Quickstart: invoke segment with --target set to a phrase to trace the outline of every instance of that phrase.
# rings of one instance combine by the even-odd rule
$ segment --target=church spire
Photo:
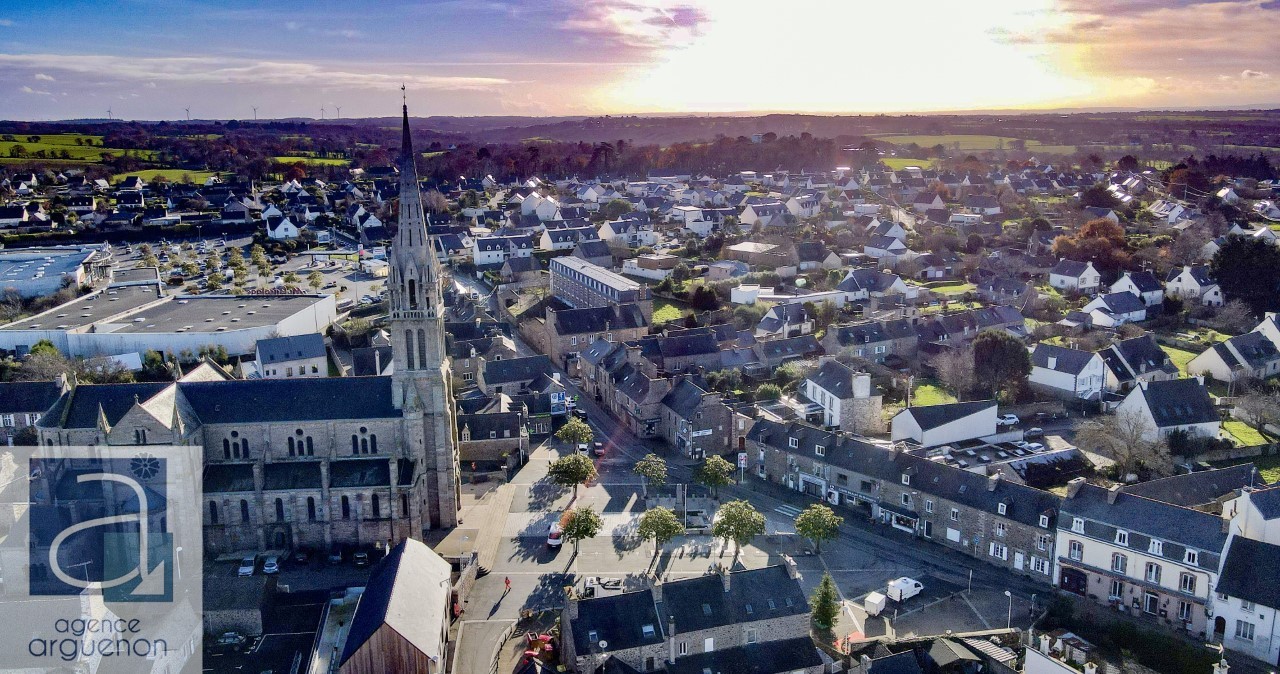
[[[406,88],[403,84],[401,85],[403,103],[402,108],[403,113],[402,132],[401,160],[412,160],[413,156],[412,144],[407,107],[407,97]]]

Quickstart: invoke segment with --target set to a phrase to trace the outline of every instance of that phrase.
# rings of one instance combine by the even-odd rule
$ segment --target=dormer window
[[[654,638],[656,634],[655,626],[652,624],[646,624],[642,626],[642,632],[643,636],[647,639]]]
[[[1163,555],[1163,545],[1162,541],[1151,539],[1149,546],[1149,553],[1156,555]]]
[[[1129,542],[1129,536],[1127,531],[1117,530],[1115,534],[1115,542],[1117,545],[1128,546]]]
[[[910,485],[910,474],[905,473],[901,475],[901,483],[904,485]]]
[[[1184,554],[1184,562],[1191,565],[1198,565],[1198,551],[1187,549]]]
[[[1039,527],[1048,529],[1050,523],[1049,519],[1050,519],[1048,515],[1041,515],[1039,519]]]
[[[820,457],[825,457],[825,447],[821,445],[815,445],[815,451],[816,455]]]
[[[788,446],[791,448],[798,448],[798,439],[794,437],[788,437]]]
[[[1082,533],[1084,532],[1084,519],[1076,517],[1072,521],[1071,529],[1073,532]]]
[[[1003,516],[1007,514],[1007,505],[1004,503],[998,503],[997,510],[998,514]]]

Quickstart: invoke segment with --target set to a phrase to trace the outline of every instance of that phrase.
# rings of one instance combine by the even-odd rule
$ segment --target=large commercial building
[[[634,302],[651,305],[648,288],[632,280],[579,258],[571,257],[556,257],[549,262],[551,294],[575,308],[599,307]],[[650,315],[650,311],[646,309],[646,316]]]
[[[110,248],[90,247],[43,247],[0,251],[0,288],[16,290],[24,299],[51,295],[67,284],[78,286],[86,285],[109,275],[112,256]]]

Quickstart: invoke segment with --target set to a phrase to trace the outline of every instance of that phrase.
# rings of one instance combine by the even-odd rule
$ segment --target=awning
[[[911,519],[919,520],[919,514],[915,511],[906,508],[897,504],[880,501],[877,506],[882,510],[885,510],[900,516]]]

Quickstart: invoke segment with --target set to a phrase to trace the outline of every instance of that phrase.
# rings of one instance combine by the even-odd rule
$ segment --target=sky
[[[779,111],[853,113],[1099,107],[1166,108],[1280,105],[1280,0],[555,0],[313,0],[305,4],[231,0],[61,0],[0,3],[0,118],[43,120],[112,116],[125,119],[186,119],[251,119],[287,117],[359,117],[396,115],[404,82],[413,115],[571,115]]]

